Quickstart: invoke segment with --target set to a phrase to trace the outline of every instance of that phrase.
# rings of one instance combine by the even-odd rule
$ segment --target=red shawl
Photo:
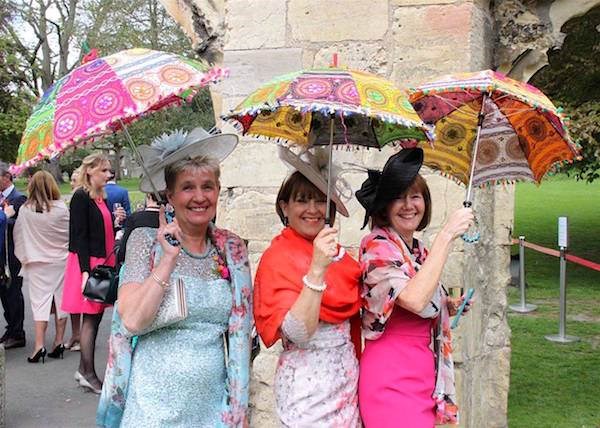
[[[259,264],[254,283],[254,317],[257,330],[265,344],[270,348],[280,337],[280,328],[285,316],[297,299],[303,288],[302,277],[308,272],[312,257],[313,249],[312,242],[304,238],[288,226],[273,239],[270,246],[263,254]],[[360,308],[360,289],[359,284],[361,273],[359,265],[353,258],[346,254],[341,261],[330,264],[326,272],[324,280],[327,286],[322,299],[319,319],[323,321],[336,324],[357,316]],[[360,351],[360,332],[353,328],[353,341]]]

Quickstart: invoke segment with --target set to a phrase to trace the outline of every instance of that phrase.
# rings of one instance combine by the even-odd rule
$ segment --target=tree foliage
[[[567,34],[561,49],[549,52],[549,65],[540,70],[532,79],[532,83],[546,93],[555,103],[564,107],[566,115],[570,117],[569,130],[573,139],[581,145],[583,159],[566,168],[566,172],[574,174],[577,178],[592,181],[600,177],[600,33],[598,29],[600,22],[600,7],[596,7],[583,16],[571,20],[563,26],[562,32]]]
[[[158,0],[132,0],[125,2],[121,0],[86,0],[87,17],[82,20],[80,38],[87,38],[90,46],[98,48],[103,55],[113,53],[127,48],[142,47],[186,55],[194,55],[190,42],[176,23],[170,16]]]
[[[143,47],[190,56],[194,55],[190,42],[157,0],[44,0],[9,0],[0,3],[0,143],[0,158],[10,161],[15,160],[18,143],[35,98],[40,97],[47,88],[78,65],[83,55],[81,44],[85,41],[93,48],[98,48],[101,57],[134,47]],[[191,106],[183,106],[156,113],[131,125],[129,129],[136,143],[147,143],[158,134],[174,128],[188,129],[194,126],[202,125],[210,127],[214,120],[209,95],[203,91],[194,100]],[[107,150],[115,150],[117,160],[125,143],[124,135],[114,134],[94,145]],[[62,157],[60,166],[68,172],[75,167],[84,151],[76,151]],[[58,179],[58,163],[54,163],[56,174]]]
[[[20,139],[21,134],[30,111],[30,106],[32,99],[27,91],[22,88],[22,78],[21,71],[18,65],[17,48],[11,38],[0,33],[0,159],[7,161],[14,161]],[[9,11],[6,4],[1,4],[0,9],[0,29],[4,28],[10,18]]]

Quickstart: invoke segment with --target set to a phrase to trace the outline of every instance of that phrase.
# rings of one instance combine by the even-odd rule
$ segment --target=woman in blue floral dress
[[[161,208],[159,229],[137,228],[129,237],[118,300],[114,314],[107,371],[97,416],[97,424],[101,426],[190,427],[247,427],[248,389],[252,324],[250,306],[251,282],[246,249],[242,240],[230,232],[216,228],[213,224],[220,187],[218,162],[230,153],[238,137],[222,134],[215,136],[195,130],[188,134],[175,133],[142,150],[146,162],[150,165],[149,176],[141,180],[142,191],[152,181],[159,190],[166,188],[168,200],[175,210],[175,219],[168,224]],[[179,279],[183,280],[189,314],[183,321],[130,338],[148,328],[154,319],[167,289]],[[171,245],[166,235],[176,238],[180,245]]]

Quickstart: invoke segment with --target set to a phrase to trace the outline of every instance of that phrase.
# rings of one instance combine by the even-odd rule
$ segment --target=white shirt
[[[10,186],[5,189],[2,193],[3,198],[1,199],[7,198],[13,190],[15,186],[13,185],[15,184],[11,184]]]

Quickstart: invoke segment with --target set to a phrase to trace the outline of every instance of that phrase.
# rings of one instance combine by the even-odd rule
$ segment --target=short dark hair
[[[415,191],[420,192],[423,196],[425,204],[425,211],[422,219],[416,230],[421,231],[427,227],[431,219],[431,215],[432,207],[430,191],[426,181],[420,174],[418,173],[412,183],[408,186],[407,190],[398,196],[399,199],[412,190]],[[390,226],[391,222],[388,216],[389,207],[394,201],[393,199],[383,207],[375,212],[371,216],[371,229],[375,226],[382,228]]]
[[[13,180],[13,176],[12,175],[9,171],[9,165],[6,163],[2,161],[0,161],[0,176],[8,176],[11,181]]]
[[[278,192],[276,200],[276,211],[283,225],[285,225],[285,216],[280,205],[281,201],[288,203],[298,197],[304,197],[309,200],[322,200],[326,199],[326,195],[320,190],[310,181],[298,171],[294,171],[282,184]],[[336,206],[332,199],[330,203],[331,222],[335,221]]]
[[[156,195],[154,192],[150,192],[146,194],[147,197],[156,203],[160,203],[162,201],[166,201],[166,192],[164,191],[159,191],[158,193],[158,197],[162,199],[158,200],[156,200]]]

